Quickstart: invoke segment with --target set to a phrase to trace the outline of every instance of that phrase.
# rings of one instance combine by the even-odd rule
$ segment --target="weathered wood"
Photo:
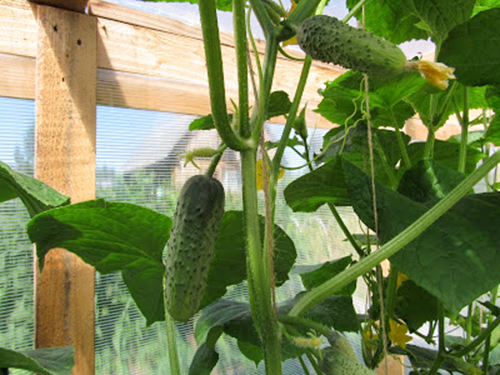
[[[34,58],[0,54],[0,73],[2,77],[0,80],[0,96],[24,99],[35,99],[35,66],[36,62]]]
[[[45,5],[51,6],[67,10],[79,12],[84,14],[88,5],[88,0],[29,0],[29,1],[40,4]]]
[[[90,16],[46,6],[38,6],[38,41],[36,89],[35,172],[35,176],[61,192],[70,196],[73,203],[94,198],[95,192],[96,54],[96,19]],[[36,329],[35,342],[37,347],[49,347],[63,345],[73,345],[76,350],[75,356],[76,364],[71,374],[94,375],[94,270],[76,256],[61,249],[53,249],[47,255],[43,272],[37,276],[35,289]]]
[[[404,362],[404,356],[396,355],[389,355],[387,358],[387,362],[384,360],[383,359],[376,372],[377,375],[404,375],[405,371]],[[386,362],[388,367],[386,369]]]

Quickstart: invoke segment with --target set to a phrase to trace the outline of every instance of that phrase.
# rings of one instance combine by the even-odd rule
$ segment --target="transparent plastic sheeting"
[[[185,180],[195,174],[203,173],[209,163],[208,159],[197,160],[200,170],[191,165],[184,166],[184,160],[178,157],[187,151],[202,147],[217,147],[220,141],[215,131],[188,131],[189,125],[195,117],[168,113],[107,107],[97,107],[97,195],[112,200],[139,204],[170,216],[174,213],[177,195]],[[118,274],[104,275],[97,274],[96,282],[96,374],[132,374],[163,375],[168,374],[168,359],[164,324],[158,322],[149,327],[136,307]],[[278,193],[277,223],[293,238],[299,254],[297,264],[315,264],[341,257],[352,252],[328,210],[322,209],[312,214],[293,213],[284,203],[282,192]],[[239,154],[227,150],[221,161],[215,175],[224,184],[226,192],[226,209],[241,209]],[[221,357],[213,374],[256,374],[255,364],[238,353],[236,340],[225,337],[216,344]],[[193,321],[176,325],[181,366],[186,372],[196,347],[196,343],[193,335]],[[302,288],[297,276],[280,287],[277,297],[279,302],[292,297]],[[230,288],[227,297],[243,300],[248,300],[248,293],[244,284]],[[284,373],[291,375],[304,373],[297,361],[285,361]],[[302,165],[303,161],[293,152],[286,151],[283,163],[288,166]],[[273,140],[278,139],[283,127],[269,124],[266,128],[266,138]],[[307,171],[303,169],[287,173],[280,182],[281,188]],[[319,149],[324,131],[311,129],[313,150]],[[349,226],[357,228],[357,221],[350,211],[343,211]],[[355,300],[359,311],[364,312],[365,300],[361,293]],[[257,372],[263,374],[262,362]],[[264,212],[262,195],[261,212]]]
[[[34,342],[33,260],[33,247],[28,239],[26,231],[26,225],[30,217],[19,199],[14,199],[0,204],[0,347],[15,350],[33,349]],[[19,172],[33,176],[34,139],[35,110],[33,101],[0,97],[0,160]],[[13,369],[12,374],[31,374],[31,372]]]

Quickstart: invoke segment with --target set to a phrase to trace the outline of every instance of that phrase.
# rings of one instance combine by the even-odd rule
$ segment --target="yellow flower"
[[[405,324],[400,324],[391,318],[389,322],[390,324],[390,330],[388,334],[389,339],[394,343],[398,345],[404,349],[407,343],[412,340],[411,336],[407,335],[408,329]]]
[[[364,344],[368,349],[372,350],[376,350],[378,346],[378,340],[379,336],[376,332],[375,334],[369,326],[363,333],[363,340]]]
[[[436,87],[442,90],[448,89],[448,79],[454,79],[455,77],[453,73],[456,68],[449,67],[442,63],[427,61],[408,61],[406,64],[406,68],[417,71],[430,83]]]
[[[406,275],[401,272],[398,272],[397,282],[396,289],[397,289],[406,281],[410,279],[406,276]]]
[[[263,190],[264,188],[264,178],[263,165],[263,161],[264,160],[260,159],[257,162],[256,171],[257,185],[257,189],[259,190]],[[281,169],[278,175],[278,180],[282,178],[284,174],[284,170],[282,169]],[[270,167],[268,164],[267,169],[268,175],[270,171]]]

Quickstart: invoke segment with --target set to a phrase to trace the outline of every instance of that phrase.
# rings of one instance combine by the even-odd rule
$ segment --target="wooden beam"
[[[96,75],[96,19],[90,16],[46,6],[37,6],[38,30],[38,42],[36,86],[35,176],[61,192],[70,196],[73,203],[95,198]],[[75,365],[72,375],[94,375],[94,270],[73,254],[61,249],[53,249],[47,255],[43,272],[36,277],[35,296],[36,324],[35,345],[39,347],[70,345],[75,346]]]
[[[88,5],[88,0],[28,0],[36,3],[56,7],[62,9],[79,12],[81,13],[85,13]]]

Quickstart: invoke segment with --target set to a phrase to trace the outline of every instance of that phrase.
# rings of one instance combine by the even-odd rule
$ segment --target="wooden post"
[[[37,6],[38,42],[36,69],[36,95],[35,176],[71,198],[72,203],[95,198],[96,82],[97,75],[96,56],[96,19],[92,16],[45,6]],[[76,362],[72,375],[94,375],[94,269],[87,265],[76,256],[61,249],[53,249],[47,255],[43,272],[35,277],[36,329],[35,343],[37,347],[72,345],[76,348],[75,358]]]

